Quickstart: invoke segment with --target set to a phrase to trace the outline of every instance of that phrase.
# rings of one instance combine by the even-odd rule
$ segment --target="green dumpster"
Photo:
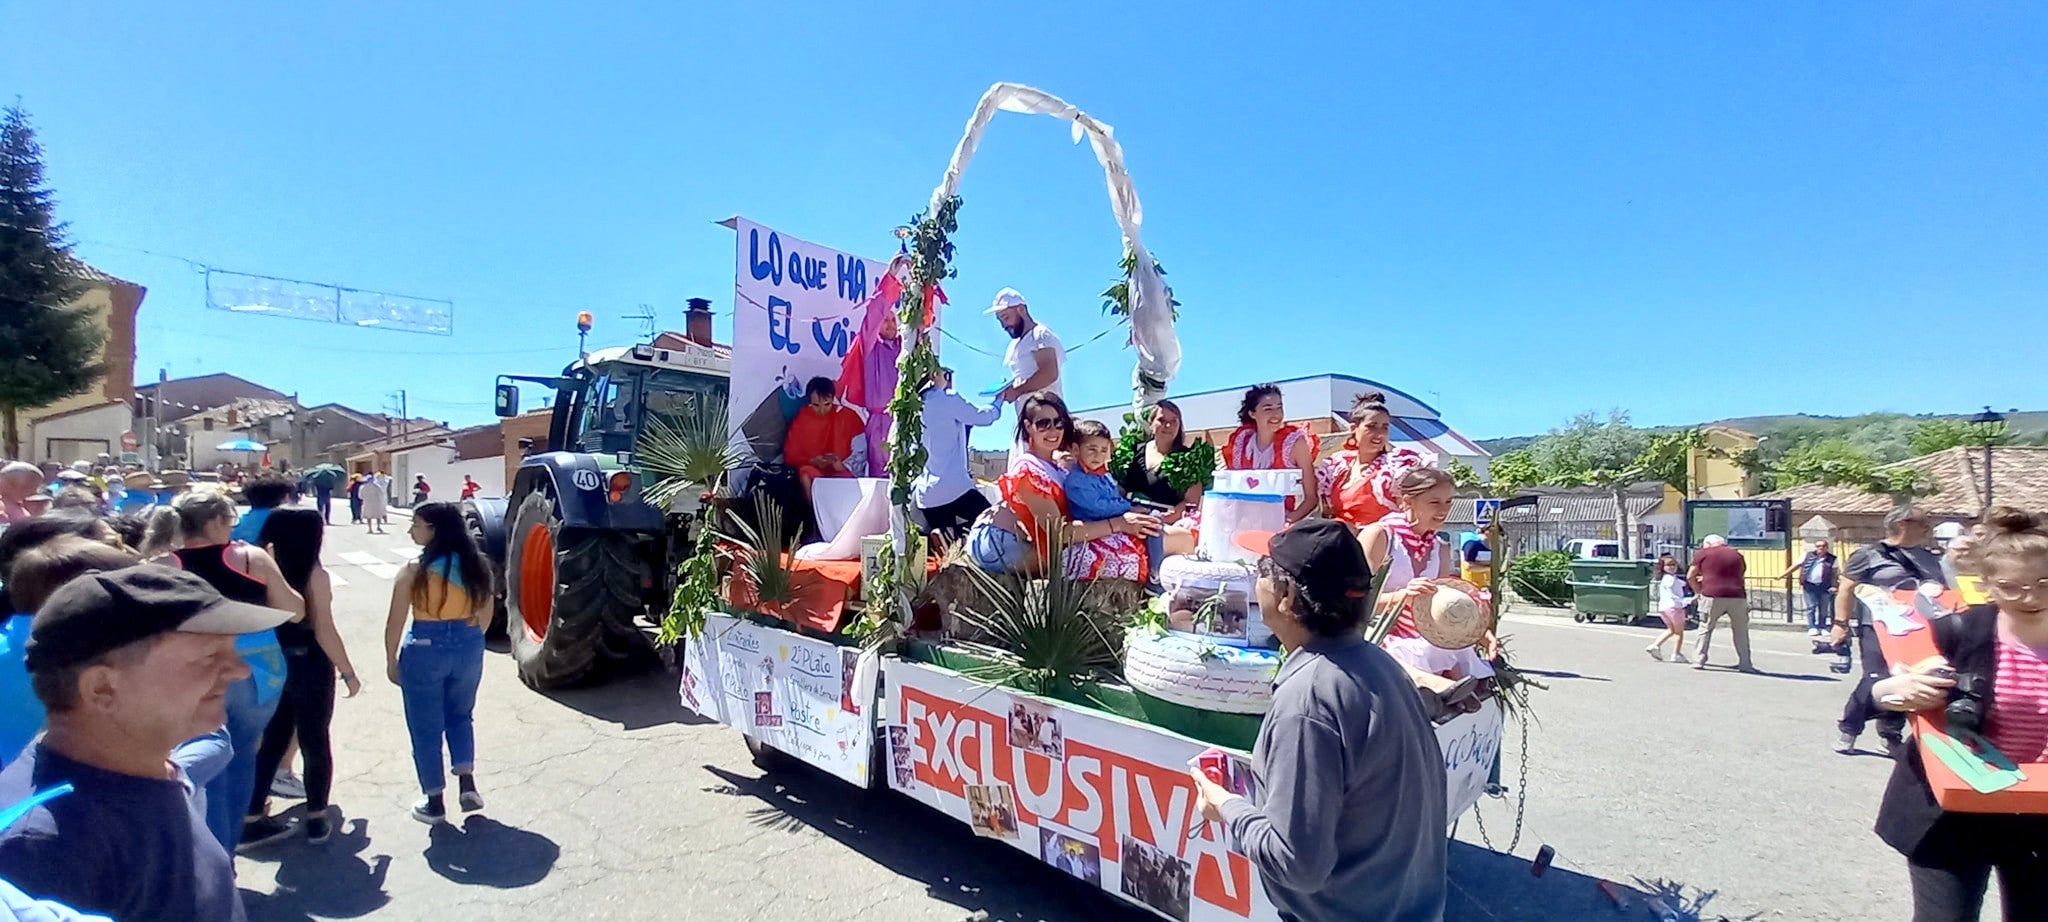
[[[1575,621],[1584,622],[1595,619],[1612,619],[1629,622],[1649,615],[1652,603],[1652,561],[1576,560],[1571,563],[1570,585],[1573,593],[1573,616]]]

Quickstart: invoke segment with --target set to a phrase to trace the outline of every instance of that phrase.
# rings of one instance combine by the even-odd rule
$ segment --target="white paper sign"
[[[683,705],[699,714],[732,727],[765,744],[861,787],[869,787],[878,655],[713,613],[701,638],[686,643],[679,692]]]
[[[976,684],[946,670],[904,660],[884,659],[883,762],[889,786],[973,827],[978,835],[995,838],[1118,897],[1172,919],[1211,922],[1278,919],[1249,860],[1230,851],[1225,832],[1200,818],[1186,767],[1208,744],[1093,710]],[[1470,808],[1479,796],[1500,743],[1501,713],[1493,703],[1436,729],[1446,762],[1448,822]],[[1247,753],[1234,753],[1231,778],[1250,778]]]
[[[842,362],[860,328],[860,312],[886,270],[887,264],[848,254],[785,234],[739,217],[736,221],[736,277],[729,410],[732,447],[760,460],[779,459],[789,420],[804,403],[804,387],[813,376],[838,380]]]

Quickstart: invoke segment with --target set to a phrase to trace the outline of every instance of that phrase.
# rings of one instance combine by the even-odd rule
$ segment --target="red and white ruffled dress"
[[[1008,472],[997,481],[1005,504],[1014,514],[1030,539],[1034,553],[1043,555],[1050,530],[1062,526],[1070,512],[1063,484],[1064,473],[1058,466],[1025,451],[1014,460]],[[1142,582],[1146,579],[1147,560],[1142,540],[1131,534],[1114,533],[1090,541],[1070,544],[1063,551],[1063,570],[1069,578],[1079,580],[1124,579]],[[1051,499],[1059,511],[1058,521],[1039,521],[1032,507],[1031,499]]]
[[[1355,529],[1376,523],[1398,508],[1394,488],[1399,479],[1410,471],[1437,465],[1435,454],[1390,445],[1374,460],[1360,465],[1356,448],[1346,447],[1316,465],[1317,483],[1323,514],[1347,523]]]
[[[1494,675],[1494,668],[1471,646],[1452,650],[1439,647],[1422,636],[1409,607],[1403,606],[1382,645],[1394,658],[1420,671],[1455,679],[1470,676],[1488,677]],[[1396,513],[1378,522],[1389,532],[1390,556],[1381,595],[1385,596],[1401,590],[1417,579],[1434,579],[1449,575],[1440,572],[1443,561],[1442,549],[1434,535],[1417,537],[1404,514]]]

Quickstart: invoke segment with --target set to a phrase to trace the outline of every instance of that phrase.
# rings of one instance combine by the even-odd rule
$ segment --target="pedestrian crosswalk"
[[[396,576],[403,563],[412,561],[417,555],[417,550],[387,549],[384,556],[366,551],[344,551],[339,556],[340,562],[359,567],[375,579],[388,580]],[[346,580],[329,573],[337,585],[347,585]],[[388,562],[395,559],[398,563]]]

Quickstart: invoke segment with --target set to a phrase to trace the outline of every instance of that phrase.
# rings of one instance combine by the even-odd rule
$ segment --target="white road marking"
[[[329,570],[329,579],[332,586],[337,588],[349,585],[349,581],[337,573]]]
[[[358,566],[375,578],[385,580],[393,579],[400,570],[400,566],[384,562],[372,554],[360,551],[347,551],[340,554],[341,559],[350,564]]]
[[[1594,632],[1641,639],[1655,636],[1645,631],[1633,631],[1616,627],[1577,623],[1565,618],[1542,616],[1517,616],[1510,614],[1502,619],[1509,624],[1559,628],[1582,632]],[[1810,652],[1801,653],[1766,649],[1761,645],[1752,642],[1752,653],[1764,653],[1812,661],[1816,659]],[[1696,648],[1698,631],[1692,629],[1686,633],[1690,650]],[[1725,648],[1731,656],[1733,650],[1732,641],[1724,638],[1719,642],[1727,644]],[[1752,631],[1753,639],[1766,632]],[[1801,634],[1801,640],[1807,639]]]
[[[388,549],[387,552],[390,556],[398,560],[402,563],[409,563],[413,562],[418,558],[419,552],[419,548],[411,548],[409,549]]]

